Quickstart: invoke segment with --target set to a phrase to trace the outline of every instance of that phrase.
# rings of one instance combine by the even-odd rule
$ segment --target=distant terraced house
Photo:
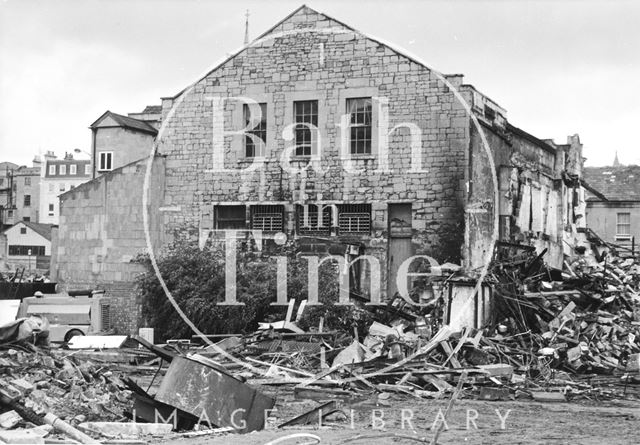
[[[606,242],[621,246],[621,254],[631,251],[637,253],[640,240],[640,166],[636,165],[623,166],[615,162],[613,166],[599,167],[584,167],[584,179],[590,190],[587,199],[587,226]]]

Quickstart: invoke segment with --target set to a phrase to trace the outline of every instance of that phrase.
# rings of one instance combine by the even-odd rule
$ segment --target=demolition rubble
[[[39,332],[37,323],[12,329],[14,337],[4,331],[0,357],[0,443],[146,443],[162,438],[224,435],[329,421],[347,422],[346,411],[367,400],[385,406],[390,398],[510,400],[525,399],[546,402],[640,398],[640,261],[608,254],[589,261],[580,250],[577,259],[560,270],[546,267],[543,254],[521,246],[507,245],[497,254],[484,281],[492,290],[490,321],[481,329],[463,327],[459,330],[441,322],[447,310],[446,288],[457,280],[466,279],[459,267],[441,267],[441,276],[433,277],[432,300],[418,307],[396,297],[385,307],[370,308],[375,319],[366,333],[326,331],[322,324],[305,332],[295,324],[306,307],[299,303],[296,318],[293,314],[297,302],[291,302],[285,321],[264,324],[252,335],[209,335],[206,343],[198,337],[155,345],[139,337],[99,336],[75,337],[60,349],[38,346],[24,340]],[[309,410],[284,418],[282,408],[292,400],[309,401]]]

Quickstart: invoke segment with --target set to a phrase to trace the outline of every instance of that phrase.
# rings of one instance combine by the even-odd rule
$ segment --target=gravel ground
[[[441,433],[438,444],[640,444],[640,402],[619,401],[598,403],[541,403],[529,401],[489,402],[470,400],[458,400],[447,420],[449,429]],[[384,405],[367,402],[344,407],[349,416],[335,416],[320,427],[318,425],[280,429],[270,429],[243,435],[230,434],[219,436],[174,439],[162,442],[166,445],[198,444],[263,445],[273,441],[284,444],[318,443],[308,438],[291,438],[284,440],[285,436],[303,434],[319,436],[321,444],[404,444],[429,443],[433,437],[432,426],[446,409],[447,400],[427,401],[395,397],[384,401]],[[277,424],[317,405],[315,401],[289,401],[277,406]],[[381,421],[372,418],[383,416]]]

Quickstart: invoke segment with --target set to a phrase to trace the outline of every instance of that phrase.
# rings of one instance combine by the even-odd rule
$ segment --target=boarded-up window
[[[246,228],[246,207],[243,205],[219,205],[215,207],[215,229],[221,229],[238,230]]]
[[[388,206],[388,213],[389,235],[392,237],[412,237],[412,203],[390,203]]]

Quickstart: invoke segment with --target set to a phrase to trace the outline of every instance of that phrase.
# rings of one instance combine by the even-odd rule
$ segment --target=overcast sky
[[[466,80],[508,110],[508,121],[538,137],[564,143],[567,135],[579,133],[590,165],[610,165],[617,150],[621,163],[640,163],[640,143],[636,134],[640,124],[640,2],[630,1],[407,1],[363,2],[343,1],[307,1],[309,6],[365,32],[404,47],[442,73],[463,73]],[[243,44],[245,9],[250,9],[250,37],[256,37],[303,3],[298,1],[262,2],[233,1],[223,2],[186,0],[69,1],[0,0],[0,159],[26,164],[40,151],[53,150],[61,155],[76,148],[90,150],[90,132],[87,127],[107,109],[122,114],[140,111],[147,105],[160,103],[159,97],[173,95],[198,78],[216,61]]]

